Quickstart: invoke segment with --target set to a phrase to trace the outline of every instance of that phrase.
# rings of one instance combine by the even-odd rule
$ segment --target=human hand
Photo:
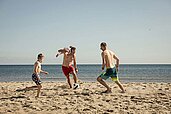
[[[61,54],[56,54],[56,58],[57,57]]]
[[[116,68],[117,73],[119,68],[118,67],[118,66],[115,66]]]
[[[75,69],[76,73],[78,73],[78,68]]]
[[[50,74],[48,72],[44,72],[44,74],[47,74],[45,75]]]

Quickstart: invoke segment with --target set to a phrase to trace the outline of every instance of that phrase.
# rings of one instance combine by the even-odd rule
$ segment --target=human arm
[[[105,63],[104,52],[101,53],[102,59],[102,69],[103,71],[105,67]]]
[[[48,72],[42,70],[39,72],[46,74],[50,74]]]
[[[66,54],[64,53],[69,52],[69,49],[67,48],[62,48],[64,49],[59,49],[57,55],[56,53],[56,57],[57,57],[62,54]]]
[[[78,70],[76,60],[76,55],[74,53],[73,57],[74,67],[77,74]]]
[[[114,54],[113,53],[113,57],[116,61],[116,65],[115,66],[118,72],[119,62],[119,58]]]

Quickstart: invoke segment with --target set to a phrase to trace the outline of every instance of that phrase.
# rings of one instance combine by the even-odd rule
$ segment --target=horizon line
[[[143,65],[148,64],[150,65],[151,64],[151,65],[156,64],[162,64],[160,65],[165,64],[169,64],[167,65],[171,64],[171,63],[124,63],[120,63],[120,65],[127,64],[132,64],[132,65],[136,64],[134,65],[138,64],[136,65],[141,64],[145,64]],[[1,65],[34,65],[30,63],[4,63],[6,64],[2,63],[2,64],[0,62],[0,66]],[[77,65],[101,65],[101,63],[77,63]],[[62,64],[48,63],[42,63],[42,65],[62,65]]]

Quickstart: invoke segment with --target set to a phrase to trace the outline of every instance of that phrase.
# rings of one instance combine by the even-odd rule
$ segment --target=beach
[[[42,85],[43,87],[39,98],[35,98],[37,90],[21,91],[16,91],[29,86],[36,85],[32,82],[0,82],[0,114],[59,114],[132,114],[171,114],[171,83],[142,83],[138,82],[134,83],[122,83],[126,90],[126,93],[121,93],[118,87],[115,83],[110,82],[109,84],[112,89],[112,93],[102,93],[105,89],[103,86],[96,82],[80,82],[80,88],[75,90],[68,88],[67,82],[43,82]]]

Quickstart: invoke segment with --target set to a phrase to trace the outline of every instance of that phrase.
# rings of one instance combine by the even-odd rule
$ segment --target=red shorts
[[[62,66],[62,70],[65,76],[68,77],[69,77],[69,74],[74,72],[75,70],[73,66],[65,67],[67,66]]]

